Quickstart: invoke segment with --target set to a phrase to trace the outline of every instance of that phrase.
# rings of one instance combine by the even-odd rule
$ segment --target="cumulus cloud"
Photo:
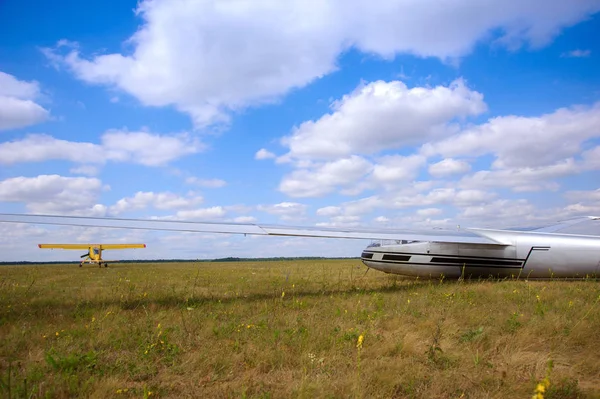
[[[68,169],[71,174],[76,174],[89,176],[93,176],[98,175],[99,171],[98,167],[91,165],[81,165],[76,167]]]
[[[176,213],[175,218],[183,220],[216,220],[221,219],[226,216],[227,212],[222,206],[213,206],[215,207],[204,208],[185,210],[181,210]]]
[[[232,220],[236,223],[253,223],[257,222],[257,219],[255,217],[251,216],[238,216],[240,217],[236,217]]]
[[[290,196],[297,197],[318,197],[329,193],[340,187],[345,188],[350,192],[359,189],[357,182],[371,172],[373,168],[372,164],[364,158],[357,156],[349,157],[330,162],[323,163],[310,168],[299,169],[284,177],[279,186],[279,190]]]
[[[463,174],[457,188],[472,190],[488,189],[503,187],[516,192],[558,190],[556,179],[587,170],[600,168],[600,146],[581,151],[600,136],[600,102],[587,106],[572,106],[539,116],[524,117],[512,115],[495,117],[481,124],[461,124],[459,119],[477,114],[485,109],[482,95],[468,89],[461,79],[446,87],[417,87],[410,89],[398,82],[376,82],[374,86],[368,84],[335,102],[335,111],[315,121],[304,122],[282,141],[290,150],[277,161],[290,163],[295,170],[283,176],[278,189],[291,197],[320,197],[334,192],[352,196],[364,191],[383,188],[387,191],[395,191],[414,183],[429,160],[440,156],[445,157],[436,163],[430,163],[428,169],[431,176],[441,179]],[[466,176],[471,170],[470,163],[459,157],[468,157],[472,163],[480,161],[480,157],[492,155],[490,170],[481,170]],[[388,98],[393,112],[385,109],[389,101],[382,102],[381,98]],[[414,202],[401,200],[401,204]]]
[[[436,188],[425,194],[409,195],[403,194],[392,197],[390,201],[384,201],[389,207],[398,208],[403,208],[421,206],[428,206],[442,204],[448,204],[460,207],[464,207],[482,203],[487,203],[497,195],[487,191],[474,189],[458,190],[454,188]]]
[[[536,223],[543,219],[548,220],[548,215],[543,216],[535,206],[525,199],[512,200],[508,199],[497,199],[497,200],[467,207],[457,215],[457,220],[473,221],[478,222],[480,227],[491,227],[498,228],[510,226],[526,226],[530,223]]]
[[[77,163],[91,163],[102,164],[107,161],[136,163],[148,166],[161,166],[181,157],[200,152],[205,146],[196,139],[185,133],[168,135],[153,134],[148,132],[133,132],[117,130],[109,130],[100,137],[100,144],[62,140],[43,134],[31,134],[22,139],[0,143],[0,164],[11,164],[27,162],[41,162],[51,160],[65,160]]]
[[[496,168],[508,168],[537,167],[551,164],[573,156],[581,151],[581,146],[584,141],[594,137],[600,136],[600,101],[590,106],[578,106],[559,109],[552,113],[536,117],[505,116],[493,118],[486,123],[463,130],[460,134],[448,138],[439,142],[425,145],[422,150],[422,154],[429,155],[441,154],[448,157],[465,155],[476,156],[491,154],[496,157],[492,166]]]
[[[33,101],[41,96],[38,82],[33,81],[29,82],[19,80],[12,75],[0,71],[0,130],[5,130],[25,127],[42,122],[48,119],[50,115],[49,111]]]
[[[342,211],[340,207],[336,206],[328,206],[321,208],[317,209],[316,214],[320,216],[335,216],[339,215]]]
[[[399,181],[408,181],[417,177],[419,170],[426,162],[426,158],[421,155],[402,156],[396,155],[392,155],[379,158],[377,163],[374,167],[372,175],[374,181],[384,184],[395,183]],[[392,187],[397,186],[393,184]]]
[[[223,187],[227,184],[226,181],[219,179],[200,179],[196,177],[188,177],[185,181],[187,184],[194,185],[201,187],[210,188],[219,188]]]
[[[186,208],[191,208],[203,202],[203,198],[192,193],[186,196],[182,196],[169,192],[140,192],[131,197],[122,198],[113,205],[109,207],[110,214],[119,214],[124,212],[140,210],[148,208],[152,208],[160,210],[172,210]]]
[[[574,160],[570,158],[548,166],[516,168],[501,170],[494,170],[490,171],[486,170],[479,171],[469,176],[464,177],[459,183],[460,186],[466,188],[482,188],[505,187],[517,192],[538,191],[547,190],[556,191],[559,187],[553,179],[574,174],[580,171],[581,167],[576,164]]]
[[[430,165],[428,169],[430,175],[438,178],[441,177],[445,177],[458,174],[463,174],[469,172],[471,168],[470,164],[468,162],[461,160],[457,160],[450,158],[446,158],[439,162]]]
[[[274,158],[277,156],[275,154],[263,148],[256,152],[255,157],[256,160],[262,160]]]
[[[597,1],[526,0],[507,5],[505,1],[491,0],[483,4],[478,0],[458,0],[448,7],[441,7],[436,0],[412,2],[389,0],[375,2],[363,0],[332,0],[313,2],[294,0],[284,2],[243,0],[233,2],[178,0],[146,0],[139,3],[136,12],[142,19],[141,25],[127,42],[131,52],[83,56],[78,48],[63,40],[56,48],[43,51],[51,61],[67,66],[78,78],[88,82],[117,88],[134,96],[147,106],[172,106],[189,114],[198,127],[217,122],[227,122],[230,112],[249,106],[272,101],[293,89],[304,86],[336,69],[336,60],[343,51],[353,48],[365,53],[385,57],[403,53],[449,59],[468,54],[477,42],[491,38],[514,49],[527,42],[534,47],[545,45],[565,27],[576,23],[600,9]]]
[[[15,177],[0,181],[0,202],[24,203],[31,212],[38,213],[77,214],[96,215],[101,216],[105,214],[106,206],[96,203],[104,187],[99,179],[83,177],[65,177],[58,175],[41,175],[34,177]]]
[[[360,216],[346,215],[340,215],[338,216],[332,216],[328,222],[320,222],[316,223],[316,226],[321,227],[359,227],[361,219]]]
[[[420,216],[427,217],[436,216],[442,214],[443,212],[441,209],[437,208],[426,208],[424,209],[420,209],[416,211],[416,214]]]
[[[205,148],[197,139],[191,137],[186,133],[171,135],[163,135],[153,134],[146,132],[133,132],[114,130],[110,130],[103,135],[101,139],[103,149],[106,153],[106,158],[120,162],[133,162],[148,166],[160,166],[180,157],[199,152]]]
[[[486,110],[486,106],[480,93],[468,89],[462,80],[458,80],[447,86],[409,88],[400,81],[383,82],[379,81],[364,85],[332,104],[333,112],[325,115],[315,121],[308,121],[303,123],[293,131],[292,135],[283,139],[281,143],[290,148],[286,158],[311,158],[330,159],[358,153],[365,154],[372,154],[385,149],[396,149],[411,144],[422,144],[428,138],[448,135],[456,130],[449,123],[455,119],[479,114]]]
[[[258,205],[257,210],[278,216],[281,220],[292,220],[302,218],[306,213],[307,205],[299,203],[293,202],[280,202],[282,203],[267,205]]]

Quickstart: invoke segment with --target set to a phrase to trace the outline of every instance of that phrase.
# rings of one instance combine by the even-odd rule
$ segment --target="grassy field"
[[[297,397],[531,398],[540,382],[545,387],[544,398],[600,398],[600,353],[598,349],[600,284],[595,281],[568,282],[560,281],[417,281],[369,271],[357,260],[314,261],[144,264],[113,264],[109,269],[74,265],[0,267],[0,396],[13,398],[64,397],[225,397],[264,398]]]

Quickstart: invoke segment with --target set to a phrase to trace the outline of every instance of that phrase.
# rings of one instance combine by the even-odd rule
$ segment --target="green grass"
[[[109,269],[71,265],[0,267],[0,397],[25,398],[60,397],[216,397],[273,398],[286,397],[531,398],[538,383],[548,376],[550,383],[544,398],[600,398],[600,364],[597,345],[600,328],[600,287],[596,281],[565,282],[561,281],[418,281],[367,270],[358,260],[177,264],[113,264]],[[360,335],[364,338],[361,349],[356,346]]]

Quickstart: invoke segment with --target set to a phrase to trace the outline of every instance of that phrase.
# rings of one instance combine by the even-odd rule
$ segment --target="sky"
[[[583,215],[600,214],[600,0],[448,0],[382,0],[377,2],[362,0],[141,0],[77,1],[5,0],[0,3],[0,212],[191,220],[338,227],[427,228],[536,226]],[[0,261],[78,259],[78,254],[40,250],[37,243],[145,242],[147,249],[123,251],[113,257],[142,259],[289,256],[358,256],[367,242],[360,240],[254,237],[190,233],[166,233],[0,223]]]

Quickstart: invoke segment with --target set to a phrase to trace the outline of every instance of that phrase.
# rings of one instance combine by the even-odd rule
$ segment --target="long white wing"
[[[600,217],[590,216],[586,216],[567,220],[548,226],[536,229],[531,231],[546,233],[571,234],[584,235],[600,235]]]
[[[422,230],[399,230],[379,229],[375,230],[363,229],[307,227],[285,226],[254,224],[189,221],[143,219],[109,218],[73,216],[20,214],[0,213],[0,222],[59,225],[67,226],[115,228],[146,230],[219,233],[282,236],[313,237],[380,240],[403,240],[460,243],[489,244],[503,244],[467,230],[444,230],[440,229]]]

